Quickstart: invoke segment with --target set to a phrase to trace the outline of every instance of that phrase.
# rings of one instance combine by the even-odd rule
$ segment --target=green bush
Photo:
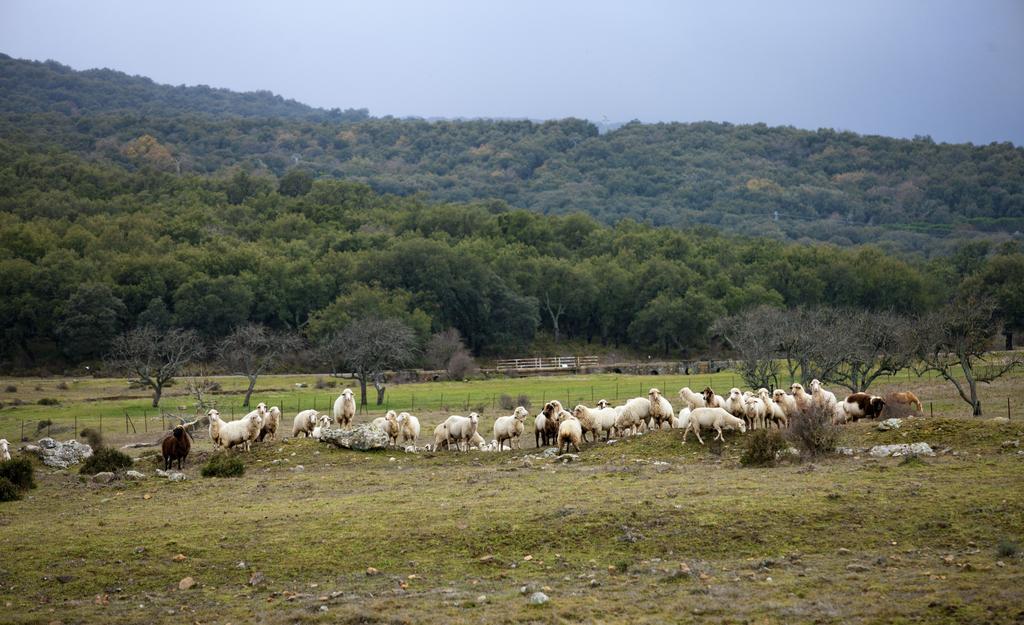
[[[54,424],[52,420],[47,419],[43,419],[38,422],[36,428],[36,432],[40,432],[45,429]]]
[[[245,467],[242,461],[236,456],[225,454],[219,454],[212,457],[201,470],[202,477],[241,477],[244,473]]]
[[[749,433],[746,439],[745,447],[740,457],[740,463],[744,466],[772,466],[776,463],[778,454],[786,450],[788,446],[784,438],[778,430],[756,430]]]
[[[80,469],[80,473],[92,475],[102,472],[114,472],[127,469],[133,466],[133,462],[130,456],[115,449],[109,448],[102,448],[97,450],[85,461]]]
[[[40,398],[37,403],[39,405],[48,406],[52,406],[59,405],[59,401],[54,398]]]
[[[85,439],[85,440],[95,452],[104,447],[103,437],[101,432],[95,428],[87,427],[81,431],[80,436]]]
[[[1016,555],[1019,550],[1018,545],[1014,542],[1003,538],[997,546],[997,555],[1000,557],[1005,557],[1007,558]]]
[[[11,481],[4,477],[0,477],[0,502],[13,501],[21,499],[20,494],[16,486]]]
[[[35,488],[34,475],[34,468],[30,460],[26,458],[15,458],[10,460],[0,462],[0,478],[6,479],[18,488],[23,490],[28,489]]]

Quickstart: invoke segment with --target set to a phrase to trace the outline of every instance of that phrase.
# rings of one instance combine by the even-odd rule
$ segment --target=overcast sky
[[[701,2],[665,1],[451,0],[338,2],[174,1],[92,1],[2,0],[0,4],[0,51],[19,58],[53,59],[78,69],[108,67],[171,84],[205,84],[237,90],[266,89],[319,107],[368,108],[372,115],[558,118],[572,116],[600,120],[763,122],[812,129],[825,127],[904,137],[927,134],[939,141],[984,143],[1007,140],[1024,146],[1024,0],[963,0],[735,1]]]

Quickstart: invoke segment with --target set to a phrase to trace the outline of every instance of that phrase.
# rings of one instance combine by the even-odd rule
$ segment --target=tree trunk
[[[1004,330],[1005,344],[1005,351],[1013,351],[1013,332],[1009,330]]]
[[[367,385],[366,378],[365,374],[363,375],[359,375],[358,377],[360,384],[361,405],[365,407],[367,404]]]
[[[162,394],[162,384],[157,384],[153,386],[154,391],[153,395],[152,406],[154,408],[158,408],[159,404]]]
[[[254,390],[257,379],[256,377],[249,377],[249,384],[245,396],[244,395],[243,407],[248,408],[250,405],[250,398]]]

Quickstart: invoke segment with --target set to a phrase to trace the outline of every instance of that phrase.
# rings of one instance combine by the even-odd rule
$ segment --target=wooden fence
[[[575,369],[598,366],[598,356],[567,356],[565,357],[544,357],[497,360],[496,365],[497,370],[552,370]]]

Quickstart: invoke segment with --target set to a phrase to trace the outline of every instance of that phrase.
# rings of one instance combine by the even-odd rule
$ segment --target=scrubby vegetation
[[[770,430],[760,429],[749,432],[745,440],[743,452],[740,457],[740,463],[745,466],[774,466],[778,460],[779,454],[788,449],[788,445],[782,434],[777,430]]]
[[[34,479],[34,467],[29,459],[21,457],[5,461],[0,461],[0,477],[7,479],[18,489],[25,490],[32,489],[36,487]]]
[[[241,459],[234,455],[226,453],[214,454],[201,469],[201,475],[204,477],[241,477],[245,471],[245,466]]]
[[[126,454],[118,450],[107,447],[102,447],[97,450],[94,450],[93,454],[83,462],[79,472],[84,475],[92,475],[102,472],[114,472],[126,470],[133,466],[132,458]]]

